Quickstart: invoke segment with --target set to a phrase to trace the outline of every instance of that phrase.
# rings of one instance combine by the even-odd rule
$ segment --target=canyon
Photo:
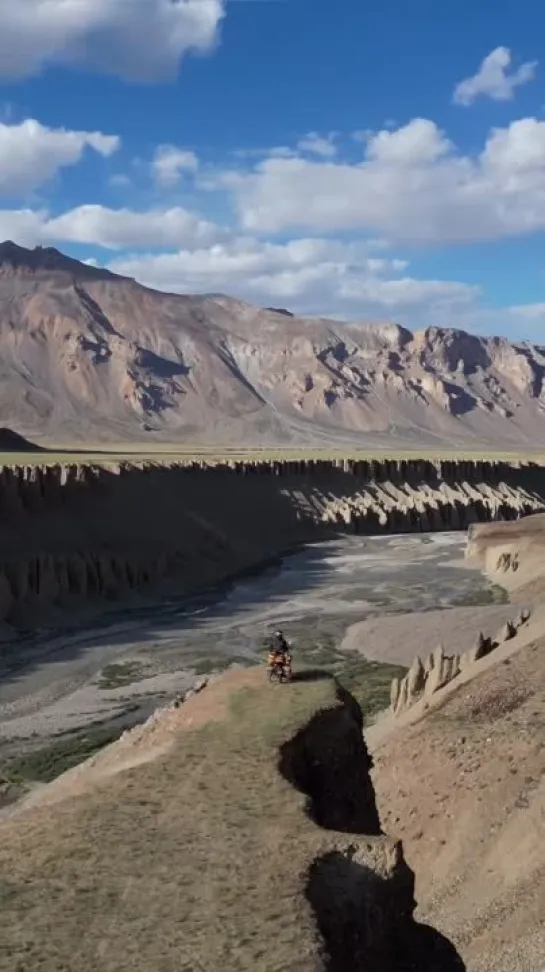
[[[159,293],[50,249],[27,250],[10,243],[0,245],[0,471],[0,750],[7,777],[0,779],[0,892],[11,935],[5,968],[140,968],[298,969],[447,972],[541,972],[540,908],[543,884],[543,669],[545,565],[545,347],[437,327],[413,333],[392,324],[299,319],[281,308],[254,308],[221,295],[183,296]],[[87,746],[98,730],[118,739],[45,786],[39,777],[8,775],[10,767],[52,757],[48,746]],[[279,623],[294,641],[296,679],[276,693],[263,677],[260,636]]]
[[[97,952],[117,968],[145,969],[160,956],[166,968],[206,963],[230,969],[271,969],[270,928],[278,923],[273,960],[285,972],[296,969],[461,972],[540,972],[539,904],[542,885],[542,667],[543,610],[493,602],[476,566],[524,600],[542,562],[545,500],[544,468],[533,462],[409,460],[249,460],[60,464],[43,455],[33,464],[4,466],[0,472],[0,557],[4,612],[1,647],[0,732],[3,758],[30,758],[47,743],[74,744],[76,730],[91,734],[97,719],[122,736],[54,781],[17,794],[0,810],[0,862],[8,932],[6,970],[16,961],[53,970],[61,960],[82,970],[94,968]],[[341,660],[358,693],[368,701],[369,682],[392,656],[381,657],[380,626],[389,623],[410,670],[393,684],[394,713],[369,713],[328,669]],[[276,693],[256,666],[258,632],[285,617],[295,639],[296,679]],[[371,620],[352,624],[354,665],[335,643],[325,652],[322,633],[341,633],[363,614]],[[428,639],[438,614],[456,650],[433,651]],[[194,680],[197,663],[213,644],[219,676]],[[100,631],[84,627],[82,611],[90,607],[115,614]],[[113,658],[129,674],[125,690],[105,679]],[[336,600],[322,630],[318,621],[327,596]],[[145,591],[159,614],[147,607],[131,613]],[[365,653],[382,661],[366,665],[353,680]],[[372,642],[361,629],[368,622],[376,626]],[[253,651],[240,653],[244,630]],[[224,595],[198,600],[223,585]],[[271,575],[249,576],[276,563]],[[59,888],[53,904],[45,889]],[[460,557],[467,533],[467,564]],[[282,899],[277,916],[270,902]]]
[[[0,470],[0,620],[16,630],[44,622],[50,607],[59,612],[90,602],[114,602],[132,593],[170,581],[181,595],[255,568],[303,543],[344,533],[368,535],[465,529],[475,522],[515,519],[545,509],[545,481],[543,468],[536,463],[463,461],[394,460],[372,461],[337,460],[122,463],[6,466]]]

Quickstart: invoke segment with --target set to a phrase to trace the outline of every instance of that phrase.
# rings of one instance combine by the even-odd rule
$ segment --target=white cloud
[[[490,310],[482,307],[480,288],[457,281],[420,279],[409,274],[409,262],[397,256],[377,255],[379,240],[353,242],[334,238],[304,237],[281,243],[237,235],[199,219],[196,215],[180,209],[144,211],[111,210],[98,206],[82,206],[51,219],[46,211],[0,211],[0,238],[10,238],[25,246],[78,244],[97,245],[119,252],[108,260],[87,258],[88,265],[103,265],[159,290],[183,293],[224,293],[263,306],[285,306],[299,314],[351,320],[386,318],[410,326],[449,325],[491,333],[523,334],[545,325],[545,304],[530,304]],[[156,248],[169,252],[148,252]]]
[[[510,313],[529,321],[539,321],[545,323],[545,302],[539,303],[515,305],[509,308]]]
[[[48,181],[63,167],[74,165],[80,160],[86,148],[90,148],[106,158],[114,153],[120,146],[120,139],[116,136],[111,136],[98,132],[75,131],[47,128],[34,119],[28,119],[21,123],[13,125],[0,123],[0,196],[23,194]]]
[[[225,232],[213,224],[180,207],[163,210],[159,209],[137,212],[126,209],[113,210],[99,205],[83,205],[56,217],[50,217],[46,211],[16,210],[0,210],[0,239],[13,239],[17,242],[29,246],[46,243],[78,243],[98,245],[111,250],[147,248],[168,248],[193,245],[208,246],[224,236]]]
[[[515,71],[509,74],[508,70],[511,64],[511,53],[508,48],[501,46],[493,50],[482,62],[476,74],[459,82],[454,91],[453,100],[455,104],[470,106],[478,96],[487,96],[495,100],[502,101],[512,100],[516,88],[530,82],[535,76],[538,61],[527,62],[523,64]]]
[[[39,73],[44,66],[51,63],[78,64],[129,80],[154,81],[174,76],[182,58],[188,51],[209,51],[217,42],[219,25],[224,14],[224,0],[95,0],[0,0],[0,75],[10,78],[18,78]]]
[[[406,261],[369,258],[367,245],[325,239],[296,239],[280,244],[243,237],[234,238],[207,248],[184,249],[174,253],[134,255],[115,259],[108,264],[111,270],[130,276],[149,286],[173,292],[226,293],[261,305],[284,304],[296,313],[351,318],[361,318],[392,314],[398,319],[409,319],[413,322],[448,317],[456,308],[467,309],[478,297],[479,289],[455,282],[419,280],[398,274],[407,267]]]
[[[41,244],[47,240],[43,230],[49,216],[45,210],[4,210],[0,209],[0,241],[12,240],[20,245],[30,247]]]
[[[363,161],[354,164],[337,160],[309,160],[301,158],[266,158],[248,170],[228,171],[215,176],[212,185],[232,192],[242,226],[250,232],[274,232],[292,230],[316,233],[358,230],[405,242],[459,242],[491,239],[522,234],[545,228],[545,121],[525,117],[490,133],[481,152],[472,156],[461,154],[432,120],[415,119],[394,131],[385,130],[367,135]]]
[[[433,163],[450,152],[453,147],[433,121],[421,118],[416,118],[411,123],[396,130],[382,130],[377,133],[371,133],[367,140],[367,158],[371,161],[392,165],[411,166],[420,164]]]
[[[415,279],[407,275],[408,262],[398,257],[376,256],[376,241],[358,242],[319,238],[298,238],[280,243],[239,236],[199,219],[196,215],[181,209],[134,212],[86,205],[52,218],[44,211],[0,211],[0,239],[9,238],[25,246],[71,243],[97,245],[113,250],[128,249],[133,253],[118,255],[107,264],[113,271],[132,277],[149,286],[172,292],[223,292],[262,305],[285,303],[295,312],[344,318],[364,318],[387,314],[409,323],[443,320],[472,306],[478,295],[478,289],[456,282]],[[137,252],[155,247],[172,251],[159,253]],[[85,261],[95,266],[95,258]]]
[[[194,173],[198,170],[199,162],[194,152],[181,149],[172,145],[161,145],[156,149],[152,163],[152,170],[153,176],[158,186],[165,189],[173,188],[178,184],[184,172]]]
[[[324,158],[333,158],[337,153],[337,147],[334,142],[337,133],[330,133],[326,136],[321,136],[315,132],[310,132],[298,141],[297,148],[300,152],[306,153]]]

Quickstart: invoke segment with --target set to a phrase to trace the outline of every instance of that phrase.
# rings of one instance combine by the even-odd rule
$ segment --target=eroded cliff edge
[[[0,621],[28,627],[42,608],[52,604],[59,608],[94,599],[111,599],[166,578],[174,578],[181,593],[249,568],[297,544],[341,531],[376,533],[464,529],[476,522],[512,519],[545,509],[545,470],[538,464],[467,461],[357,461],[332,461],[147,463],[5,466],[0,471]]]
[[[92,758],[40,790],[32,803],[3,824],[0,865],[11,881],[4,908],[11,969],[21,957],[30,964],[38,958],[47,972],[77,955],[78,972],[95,969],[97,948],[112,968],[146,972],[161,960],[165,968],[224,969],[228,972],[408,972],[462,972],[464,966],[454,946],[439,931],[415,921],[415,882],[400,840],[383,832],[370,773],[371,762],[362,733],[363,715],[355,699],[324,672],[310,672],[280,689],[269,686],[261,670],[225,673],[181,706],[164,709]],[[81,935],[81,907],[85,911],[86,935]],[[58,892],[54,899],[43,890],[53,886]]]
[[[507,589],[512,600],[523,602],[541,601],[545,592],[545,514],[538,513],[513,522],[475,523],[469,528],[466,552],[467,559],[476,563],[486,572],[489,577]]]

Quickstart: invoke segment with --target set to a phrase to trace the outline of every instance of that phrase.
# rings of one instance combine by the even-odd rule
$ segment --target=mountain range
[[[0,244],[0,423],[44,444],[158,442],[235,446],[274,445],[358,446],[362,448],[477,446],[523,448],[545,445],[545,347],[498,337],[482,337],[447,327],[432,327],[414,333],[394,323],[345,323],[319,318],[299,318],[283,308],[259,308],[223,295],[179,295],[154,291],[133,280],[74,260],[51,248],[26,249],[10,242]]]

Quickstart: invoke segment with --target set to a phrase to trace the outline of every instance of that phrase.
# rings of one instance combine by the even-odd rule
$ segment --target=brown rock
[[[435,650],[433,654],[433,667],[427,678],[424,690],[424,694],[428,696],[433,694],[450,681],[460,671],[460,664],[458,656],[446,656],[441,644]]]
[[[390,694],[390,703],[392,711],[395,713],[398,704],[401,688],[401,680],[397,677],[392,680]]]
[[[401,681],[400,688],[395,713],[396,715],[401,713],[407,708],[408,700],[408,689],[406,677]]]
[[[500,631],[497,637],[498,643],[502,643],[512,639],[516,634],[517,630],[515,626],[512,621],[507,621]]]
[[[528,622],[532,612],[528,609],[522,609],[513,621],[514,626],[518,629]]]
[[[420,658],[416,656],[406,676],[407,684],[407,693],[409,705],[421,694],[424,689],[426,678],[424,667]]]

